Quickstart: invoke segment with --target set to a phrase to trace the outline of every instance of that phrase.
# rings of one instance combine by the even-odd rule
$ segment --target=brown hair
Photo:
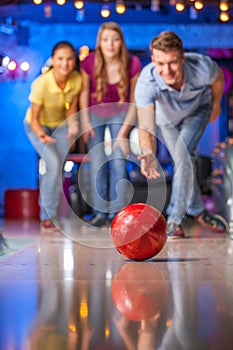
[[[74,47],[70,42],[66,41],[61,41],[56,44],[55,45],[52,50],[52,56],[54,56],[55,52],[59,49],[66,48],[70,48],[73,52],[75,56],[76,54],[76,52]]]
[[[98,32],[96,48],[95,67],[96,88],[95,95],[98,102],[100,102],[106,92],[106,84],[107,76],[105,66],[104,56],[103,55],[100,47],[100,43],[103,31],[107,29],[115,31],[119,34],[121,41],[121,48],[119,56],[119,66],[120,80],[117,89],[120,100],[118,101],[122,102],[126,101],[128,90],[129,83],[128,72],[128,68],[129,60],[128,51],[124,39],[123,33],[120,27],[117,23],[113,22],[106,22],[101,25]]]
[[[184,50],[182,41],[178,36],[177,34],[171,31],[166,31],[162,32],[157,36],[153,38],[150,44],[150,51],[152,54],[153,49],[161,50],[162,51],[167,52],[165,51],[175,50],[179,51],[182,54]]]

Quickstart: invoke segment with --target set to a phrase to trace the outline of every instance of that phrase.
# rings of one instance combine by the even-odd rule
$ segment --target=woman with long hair
[[[91,172],[92,204],[94,217],[90,222],[91,225],[99,227],[105,225],[106,221],[111,221],[118,211],[126,205],[127,177],[125,157],[129,152],[128,135],[130,130],[134,124],[136,117],[136,110],[134,102],[134,91],[136,82],[138,75],[141,70],[141,61],[135,56],[130,56],[126,47],[122,30],[120,26],[114,22],[104,22],[100,28],[97,37],[97,42],[95,51],[91,53],[81,62],[80,67],[83,83],[82,91],[80,97],[81,123],[81,127],[83,139],[87,146],[91,162]],[[112,148],[111,156],[107,156],[105,150],[105,133],[107,126],[111,134]]]

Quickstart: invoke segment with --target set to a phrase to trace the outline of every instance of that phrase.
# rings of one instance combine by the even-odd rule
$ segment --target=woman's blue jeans
[[[91,180],[93,213],[105,217],[112,218],[120,209],[126,205],[127,178],[126,161],[120,148],[118,147],[112,151],[111,155],[107,156],[105,150],[105,131],[108,126],[111,134],[112,144],[113,144],[125,118],[125,112],[109,118],[103,118],[91,113],[90,115],[90,119],[95,131],[96,137],[90,137],[88,143],[88,152],[91,162]]]
[[[69,139],[67,137],[67,125],[63,125],[57,128],[53,128],[43,127],[45,131],[48,135],[52,135],[56,140],[55,144],[43,144],[32,130],[30,124],[25,123],[25,130],[28,137],[38,154],[45,163],[46,170],[44,174],[40,174],[40,178],[39,182],[40,192],[39,202],[40,208],[40,217],[41,221],[48,219],[52,219],[56,217],[60,201],[60,196],[62,191],[63,169],[63,165],[66,157],[69,151],[70,147]]]
[[[172,182],[172,191],[170,201],[167,208],[168,222],[172,222],[178,224],[181,222],[186,213],[193,216],[199,215],[204,209],[204,205],[200,189],[197,181],[195,163],[195,152],[199,141],[209,120],[211,112],[211,107],[208,105],[199,108],[194,115],[185,118],[177,126],[168,125],[160,127],[165,144],[169,151],[174,163],[174,174]]]

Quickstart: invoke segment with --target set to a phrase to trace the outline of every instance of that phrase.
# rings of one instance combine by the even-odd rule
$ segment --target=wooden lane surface
[[[0,301],[1,323],[0,332],[2,349],[9,350],[16,348],[20,350],[39,349],[140,349],[184,350],[233,349],[233,242],[226,234],[218,235],[202,230],[198,227],[190,227],[190,238],[176,241],[168,241],[159,255],[145,262],[132,262],[123,257],[112,247],[108,230],[75,228],[73,223],[68,220],[64,224],[66,235],[39,235],[39,226],[35,223],[5,223],[4,233],[8,237],[18,236],[35,238],[35,242],[0,261]]]

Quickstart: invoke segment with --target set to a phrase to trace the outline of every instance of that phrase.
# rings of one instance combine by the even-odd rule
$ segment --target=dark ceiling
[[[169,0],[160,0],[160,9],[155,12],[150,10],[151,0],[125,0],[127,11],[122,15],[118,15],[115,10],[115,1],[113,0],[107,1],[110,5],[111,14],[108,20],[112,20],[121,23],[178,23],[182,24],[193,23],[219,23],[219,16],[218,1],[214,0],[204,0],[205,8],[198,12],[196,18],[193,17],[192,8],[190,5],[190,1],[185,0],[186,4],[186,8],[182,13],[178,13],[173,6],[169,5]],[[34,5],[31,0],[0,0],[0,21],[3,22],[10,18],[14,21],[19,22],[27,20],[48,23],[60,22],[61,23],[69,23],[82,22],[77,16],[77,11],[74,6],[74,0],[66,0],[66,4],[62,6],[57,5],[55,0],[44,0],[41,5]],[[100,14],[101,1],[91,0],[87,0],[85,3],[85,17],[83,21],[86,23],[99,23],[104,21]],[[45,11],[46,3],[51,3],[51,16],[46,18]],[[232,18],[232,6],[231,4],[230,13]],[[232,25],[232,19],[227,23]]]

